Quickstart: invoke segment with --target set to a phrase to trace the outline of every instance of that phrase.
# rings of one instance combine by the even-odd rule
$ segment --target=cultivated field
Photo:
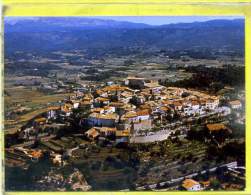
[[[24,124],[31,119],[40,114],[44,113],[49,105],[61,100],[71,95],[71,94],[67,93],[61,94],[53,94],[49,95],[42,93],[35,89],[30,88],[21,86],[17,87],[9,87],[5,88],[4,106],[5,108],[5,132],[8,133],[13,133]],[[19,113],[20,114],[16,114],[14,118],[10,118],[6,117],[7,113],[10,112],[14,112],[20,108],[24,108],[24,111]]]

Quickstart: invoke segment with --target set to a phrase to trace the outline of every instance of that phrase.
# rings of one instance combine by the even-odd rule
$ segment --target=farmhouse
[[[240,109],[242,106],[241,102],[238,100],[233,100],[235,101],[230,101],[229,104],[232,109]]]
[[[192,179],[185,179],[182,183],[182,187],[186,189],[188,191],[199,191],[201,190],[201,186],[200,186],[199,182],[196,181]]]

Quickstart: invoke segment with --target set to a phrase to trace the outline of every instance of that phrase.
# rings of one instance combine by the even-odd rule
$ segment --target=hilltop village
[[[193,191],[240,191],[246,188],[246,141],[245,64],[245,21],[243,17],[206,19],[196,22],[194,18],[178,18],[163,16],[159,17],[134,17],[119,19],[115,17],[30,17],[17,18],[4,17],[4,140],[4,186],[6,192],[47,191],[51,192],[68,191]],[[156,24],[147,24],[156,21]]]
[[[55,166],[64,167],[80,158],[87,158],[88,152],[97,150],[115,150],[128,147],[127,152],[137,155],[135,163],[139,161],[148,162],[150,157],[144,151],[137,153],[129,147],[141,147],[146,145],[173,141],[181,149],[181,145],[189,145],[189,139],[198,139],[206,144],[212,144],[219,149],[223,148],[237,140],[231,138],[234,130],[230,127],[229,120],[225,120],[234,112],[238,113],[238,123],[244,123],[244,117],[240,114],[244,104],[238,99],[223,101],[221,96],[209,94],[198,90],[175,87],[166,87],[153,80],[136,77],[128,77],[122,82],[111,81],[104,84],[86,86],[85,90],[78,90],[71,96],[48,107],[45,112],[33,118],[14,135],[7,137],[8,146],[6,152],[8,165],[22,167],[29,170],[27,159],[33,163],[38,163],[47,156]],[[80,189],[84,191],[92,189],[79,169],[75,169],[72,174],[65,180],[58,174],[49,172],[47,176],[41,177],[39,183],[54,185],[63,190],[66,183],[71,190]],[[174,189],[180,188],[195,191],[209,188],[209,179],[206,183],[206,187],[193,179],[194,175],[184,177],[185,170],[180,170],[182,174],[175,173],[180,177],[174,182],[162,182],[162,186]],[[215,172],[216,168],[229,167],[224,173],[231,174],[229,170],[237,167],[237,161],[228,160],[217,164],[207,165],[209,172]],[[152,185],[147,185],[139,179],[136,189],[141,190],[160,188],[160,186]],[[205,170],[204,164],[198,166],[198,170],[191,169],[195,172]],[[68,180],[74,176],[81,179],[74,179],[79,182],[72,183]],[[206,151],[204,146],[197,146],[200,152]],[[193,153],[188,152],[188,156],[181,158],[193,158]],[[197,160],[205,155],[198,153],[199,157],[195,157]],[[203,130],[195,129],[195,123]],[[237,177],[241,181],[242,170]],[[236,188],[241,188],[242,184],[238,184]],[[131,163],[131,156],[126,163]],[[80,152],[84,149],[84,153]]]
[[[209,95],[205,93],[189,89],[173,87],[165,87],[159,84],[155,81],[147,81],[143,78],[129,77],[125,80],[124,85],[114,84],[108,82],[106,86],[101,86],[96,89],[90,89],[90,92],[84,93],[78,92],[65,101],[60,103],[60,106],[52,106],[48,107],[47,113],[43,116],[35,118],[26,128],[21,131],[24,140],[34,140],[37,136],[42,137],[48,135],[46,131],[40,132],[39,129],[45,129],[51,122],[73,116],[76,111],[84,110],[85,114],[87,111],[86,117],[81,118],[79,125],[85,130],[84,134],[90,139],[95,140],[102,137],[117,141],[116,143],[122,142],[127,143],[135,141],[135,137],[152,134],[169,126],[171,121],[175,121],[179,123],[180,119],[189,121],[196,118],[200,118],[216,114],[220,116],[225,116],[230,114],[232,109],[238,109],[242,107],[240,100],[229,101],[229,106],[219,106],[220,101],[218,96]],[[224,124],[214,124],[215,128],[224,129]],[[161,141],[159,140],[151,140],[154,141]]]

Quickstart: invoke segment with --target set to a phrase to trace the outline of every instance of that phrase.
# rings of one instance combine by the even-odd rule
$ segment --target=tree
[[[217,179],[215,178],[211,180],[210,183],[210,187],[214,189],[214,190],[218,190],[219,189],[221,185],[220,186],[220,181]]]
[[[92,163],[91,168],[94,170],[99,170],[101,167],[102,163],[99,161],[95,161],[97,162]]]
[[[189,161],[191,161],[193,157],[193,154],[192,153],[188,153],[187,158],[185,158]]]

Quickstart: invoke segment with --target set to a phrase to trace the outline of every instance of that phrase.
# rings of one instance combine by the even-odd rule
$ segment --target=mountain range
[[[152,48],[178,50],[199,48],[212,49],[227,49],[233,51],[244,52],[244,19],[226,20],[214,20],[203,22],[182,23],[162,25],[155,26],[142,23],[138,23],[82,17],[40,17],[40,18],[18,19],[6,18],[4,24],[5,52],[22,51],[46,51],[60,50],[83,49],[95,49],[106,50],[120,48],[135,47],[148,49]]]

